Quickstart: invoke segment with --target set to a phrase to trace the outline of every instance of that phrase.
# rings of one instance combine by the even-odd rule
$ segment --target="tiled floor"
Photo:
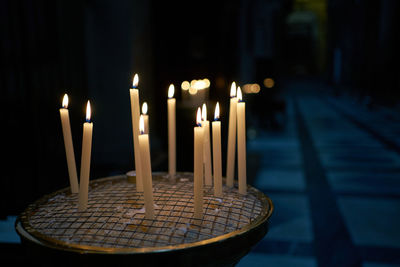
[[[253,185],[267,194],[274,201],[275,209],[270,221],[270,228],[266,237],[245,257],[241,260],[239,266],[400,266],[400,116],[388,110],[370,112],[361,105],[345,98],[336,98],[311,94],[291,94],[290,90],[300,87],[310,86],[310,83],[293,83],[288,85],[287,127],[282,133],[259,132],[255,139],[249,140],[248,153],[256,152],[261,155],[261,166],[254,181]]]

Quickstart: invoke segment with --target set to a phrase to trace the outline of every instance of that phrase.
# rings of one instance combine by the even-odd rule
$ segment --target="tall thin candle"
[[[203,140],[203,127],[201,127],[201,111],[199,107],[197,111],[196,122],[196,127],[194,127],[194,218],[201,219],[203,215],[203,145],[204,147]]]
[[[132,119],[133,142],[134,144],[134,153],[136,173],[136,183],[137,191],[143,191],[143,187],[141,167],[140,156],[138,137],[139,133],[139,118],[140,114],[139,107],[139,94],[138,85],[139,79],[136,73],[134,76],[132,88],[130,90],[131,109]]]
[[[60,114],[62,125],[63,135],[66,154],[67,163],[71,190],[71,193],[79,193],[79,188],[78,181],[74,151],[71,131],[69,115],[68,106],[68,96],[66,93],[63,98],[62,104],[62,108],[60,108]]]
[[[204,167],[205,185],[209,185],[208,186],[212,185],[212,175],[211,158],[210,137],[210,127],[209,122],[207,119],[207,109],[205,104],[203,104],[202,109],[202,120],[201,124],[204,129],[203,136],[204,147],[203,148],[203,159]]]
[[[168,92],[168,100],[167,105],[168,103],[168,165],[169,175],[173,176],[174,175],[176,174],[176,117],[175,113],[176,107],[176,100],[177,99],[173,98],[175,89],[173,84],[172,83],[169,87]]]
[[[239,86],[238,88],[237,93],[238,100],[237,109],[237,125],[238,133],[237,131],[238,151],[238,190],[240,194],[247,194],[246,167],[246,133],[245,110],[245,102],[242,101],[242,94]]]
[[[140,116],[140,124],[139,128],[140,128],[139,142],[141,161],[142,166],[143,182],[144,195],[145,209],[145,217],[148,219],[154,219],[154,203],[153,198],[152,177],[151,160],[150,156],[149,139],[149,135],[144,132],[144,120],[143,116]]]
[[[88,100],[86,110],[86,121],[83,125],[82,153],[81,159],[80,180],[79,200],[78,207],[78,211],[81,212],[86,210],[88,202],[88,191],[90,172],[90,166],[91,152],[92,140],[93,124],[91,121],[91,110],[90,103]]]
[[[233,187],[234,178],[235,170],[235,161],[236,139],[236,133],[237,111],[237,107],[236,88],[236,84],[234,81],[231,86],[230,94],[231,98],[230,101],[229,122],[228,139],[227,158],[226,181],[228,187]]]
[[[219,103],[217,102],[215,109],[214,117],[214,121],[212,123],[212,130],[213,158],[213,162],[214,182],[214,196],[217,197],[222,197],[222,177],[221,154],[221,123],[219,120]]]

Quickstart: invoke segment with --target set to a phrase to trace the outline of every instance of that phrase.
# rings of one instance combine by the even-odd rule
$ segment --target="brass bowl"
[[[250,185],[246,196],[239,195],[236,188],[223,188],[224,193],[222,198],[213,197],[213,187],[204,187],[204,215],[202,220],[193,219],[193,173],[178,173],[173,178],[164,173],[153,173],[153,193],[155,206],[155,220],[149,220],[144,217],[143,204],[143,194],[137,192],[135,184],[129,181],[125,175],[97,179],[90,182],[88,209],[84,212],[77,212],[77,194],[71,194],[68,187],[43,197],[32,204],[16,220],[16,229],[32,260],[44,266],[64,265],[85,266],[102,266],[115,265],[117,260],[119,266],[131,265],[160,266],[230,266],[235,264],[268,232],[268,220],[273,210],[272,200]]]

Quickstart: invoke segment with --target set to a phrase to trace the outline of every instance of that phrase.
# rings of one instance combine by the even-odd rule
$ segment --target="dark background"
[[[175,83],[177,103],[177,143],[178,171],[192,171],[192,128],[194,124],[196,107],[189,107],[183,104],[180,85],[183,80],[207,78],[211,81],[207,103],[209,118],[213,117],[215,101],[220,102],[225,138],[230,84],[234,80],[240,85],[256,83],[262,87],[259,94],[246,94],[248,131],[256,132],[260,130],[277,131],[284,125],[274,116],[285,109],[285,102],[280,96],[281,84],[290,79],[316,79],[328,84],[333,95],[350,94],[371,108],[377,105],[397,109],[400,101],[399,39],[399,2],[394,0],[372,1],[324,0],[285,0],[157,1],[122,0],[48,1],[0,0],[0,100],[2,140],[2,156],[0,187],[0,218],[19,214],[27,205],[44,194],[68,186],[68,174],[59,111],[64,93],[68,93],[70,101],[69,107],[77,167],[79,174],[82,128],[86,100],[91,99],[93,111],[92,116],[94,125],[91,167],[91,179],[122,173],[134,169],[129,92],[134,72],[139,74],[140,102],[147,101],[149,105],[153,171],[167,171],[167,91],[169,84]],[[274,88],[266,88],[262,82],[269,77],[275,80]],[[222,150],[226,151],[226,137]]]

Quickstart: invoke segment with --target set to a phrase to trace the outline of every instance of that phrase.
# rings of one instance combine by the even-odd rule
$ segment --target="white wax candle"
[[[145,211],[145,215],[146,219],[154,219],[154,205],[153,196],[152,177],[151,160],[150,156],[149,139],[149,135],[144,133],[144,119],[142,115],[140,121],[140,127],[139,144],[141,160],[142,167],[143,181],[144,197]]]
[[[90,102],[88,100],[86,111],[86,121],[83,125],[82,153],[81,159],[80,180],[79,200],[78,207],[78,211],[81,212],[86,210],[88,201],[88,191],[90,172],[90,164],[91,154],[92,138],[93,124],[90,120],[91,114],[90,106]]]
[[[139,90],[137,89],[138,83],[138,76],[136,73],[133,80],[133,88],[130,89],[131,110],[132,118],[132,128],[133,134],[134,152],[135,161],[136,177],[136,183],[137,191],[143,191],[142,175],[140,158],[139,145],[138,139],[139,133],[139,118],[140,114],[139,107]]]
[[[176,100],[177,99],[173,98],[174,92],[174,86],[172,83],[169,87],[168,92],[168,103],[167,101],[168,107],[168,165],[169,175],[175,175],[176,173],[176,113],[175,115],[176,109]]]
[[[222,179],[221,146],[221,123],[219,120],[219,103],[217,102],[215,110],[214,120],[212,123],[212,129],[213,157],[213,161],[214,183],[214,196],[217,197],[222,197]]]
[[[246,167],[246,133],[245,110],[245,102],[242,101],[242,94],[239,86],[238,88],[237,95],[239,101],[237,105],[237,127],[238,133],[237,131],[238,151],[238,190],[240,194],[247,194]]]
[[[208,120],[207,119],[207,111],[206,106],[207,105],[203,104],[202,109],[202,127],[204,128],[203,137],[204,146],[203,149],[203,157],[204,169],[205,185],[211,186],[212,184],[212,171],[211,162],[210,131],[210,125]]]
[[[204,147],[203,140],[203,128],[200,124],[201,120],[201,111],[198,107],[196,119],[197,125],[194,129],[194,218],[201,219],[203,215],[203,145]]]
[[[148,111],[148,107],[147,102],[143,102],[142,107],[142,113],[141,117],[142,115],[144,122],[144,133],[149,134],[149,117],[147,113]]]
[[[79,193],[79,188],[77,174],[75,158],[71,131],[69,115],[68,106],[68,95],[65,93],[62,104],[63,108],[60,108],[60,114],[62,126],[63,135],[66,154],[67,163],[71,190],[71,193]]]
[[[227,157],[226,180],[227,186],[233,187],[235,168],[236,133],[237,111],[237,98],[235,97],[236,93],[236,85],[234,81],[231,86],[230,96],[231,96],[230,102],[229,121],[228,140]]]

